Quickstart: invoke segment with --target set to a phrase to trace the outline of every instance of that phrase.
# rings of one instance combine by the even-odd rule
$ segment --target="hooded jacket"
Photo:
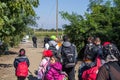
[[[55,62],[54,64],[50,64],[50,68],[47,73],[45,77],[46,80],[62,80],[61,77],[60,71],[62,71],[62,66],[60,62]]]

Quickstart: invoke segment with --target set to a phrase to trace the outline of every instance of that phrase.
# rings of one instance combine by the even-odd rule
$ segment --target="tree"
[[[61,15],[63,19],[67,19],[70,23],[69,25],[64,25],[65,30],[65,34],[66,34],[70,35],[71,41],[75,43],[78,49],[78,51],[82,56],[83,52],[81,54],[81,51],[85,44],[86,40],[89,36],[95,36],[100,37],[103,42],[107,40],[108,41],[114,42],[115,43],[119,46],[118,42],[120,42],[119,38],[120,38],[119,34],[120,30],[120,1],[118,0],[113,0],[113,2],[112,2],[109,0],[104,1],[102,0],[90,0],[90,2],[89,6],[87,10],[87,12],[85,12],[85,16],[82,16],[74,13],[70,14],[66,12],[60,12]]]
[[[26,30],[28,26],[29,25],[33,25],[37,24],[35,22],[36,15],[35,12],[33,8],[36,7],[38,7],[39,3],[39,0],[0,0],[0,13],[1,11],[0,16],[0,37],[1,41],[8,44],[9,46],[12,43],[18,44],[19,42],[26,33]]]

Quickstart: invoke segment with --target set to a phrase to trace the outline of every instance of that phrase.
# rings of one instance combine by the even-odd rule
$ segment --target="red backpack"
[[[97,57],[96,61],[96,65],[87,70],[84,71],[82,75],[82,79],[85,80],[96,80],[96,78],[98,71],[101,66],[101,61],[99,57]]]
[[[19,76],[26,77],[27,77],[28,73],[28,66],[26,62],[20,62],[18,65],[17,69],[16,70],[16,76],[21,77]]]

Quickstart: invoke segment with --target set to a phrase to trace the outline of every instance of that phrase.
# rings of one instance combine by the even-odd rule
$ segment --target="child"
[[[37,75],[38,79],[43,80],[44,80],[44,76],[46,71],[46,67],[48,66],[50,58],[53,54],[51,50],[44,50],[43,53],[43,57],[41,62],[40,63],[38,70],[38,74]]]
[[[62,72],[62,65],[59,61],[59,58],[57,56],[53,56],[50,58],[50,62],[49,69],[46,74],[45,76],[45,80],[67,80],[66,76],[67,76],[65,72]]]
[[[24,50],[23,48],[19,50],[19,54],[18,57],[15,58],[14,63],[15,70],[16,72],[17,80],[25,80],[25,79],[28,75],[28,69],[30,62],[29,64],[29,60],[25,55],[25,48]]]

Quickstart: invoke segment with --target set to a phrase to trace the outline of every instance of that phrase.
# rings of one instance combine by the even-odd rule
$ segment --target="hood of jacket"
[[[56,46],[57,44],[58,43],[53,40],[51,40],[50,42],[49,40],[49,45],[52,46]]]
[[[65,43],[64,41],[62,45],[66,47],[71,46],[71,43],[67,41]]]

